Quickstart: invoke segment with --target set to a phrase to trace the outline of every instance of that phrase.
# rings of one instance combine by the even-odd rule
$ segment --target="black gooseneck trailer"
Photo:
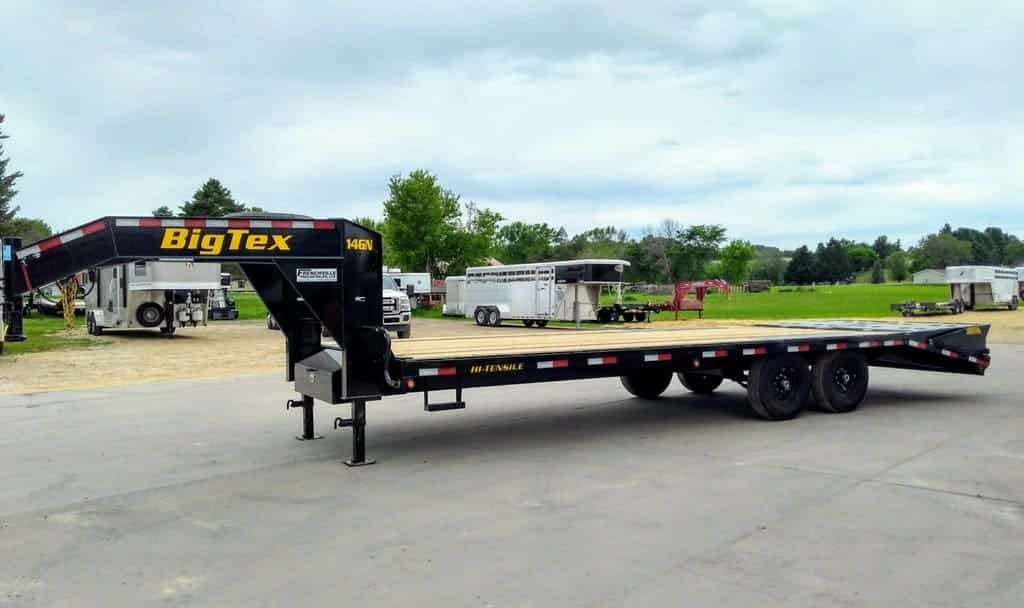
[[[286,376],[301,396],[287,405],[303,409],[302,439],[315,439],[313,402],[351,403],[351,417],[335,419],[335,428],[352,427],[352,466],[368,464],[365,447],[366,403],[389,395],[423,392],[425,411],[464,409],[464,388],[619,376],[628,391],[641,399],[658,397],[676,375],[691,392],[711,393],[727,378],[747,387],[751,409],[763,419],[780,420],[795,417],[809,404],[830,412],[852,412],[866,395],[869,366],[982,375],[990,364],[986,325],[847,321],[795,322],[740,326],[594,330],[554,330],[522,336],[495,331],[478,337],[408,340],[392,343],[382,320],[382,255],[380,234],[344,219],[168,218],[106,217],[26,247],[16,239],[4,239],[0,286],[4,338],[9,341],[23,340],[21,297],[33,289],[91,267],[149,259],[187,259],[198,262],[238,262],[285,335],[287,354]],[[430,391],[455,390],[454,401],[430,403]],[[334,344],[323,344],[321,327],[332,337]]]

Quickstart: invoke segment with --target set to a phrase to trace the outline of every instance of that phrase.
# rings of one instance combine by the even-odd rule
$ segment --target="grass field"
[[[76,319],[76,329],[69,332],[64,329],[63,317],[54,316],[44,316],[37,312],[30,317],[24,320],[24,334],[29,338],[23,342],[5,342],[4,347],[4,353],[13,355],[47,351],[56,349],[69,348],[82,348],[98,344],[99,340],[95,339],[84,332],[84,317],[79,315]]]

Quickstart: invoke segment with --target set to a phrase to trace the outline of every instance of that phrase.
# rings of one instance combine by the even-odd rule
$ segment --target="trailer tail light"
[[[406,385],[408,390],[412,390],[415,388],[416,384],[415,379],[409,377],[406,381]]]
[[[539,361],[537,364],[537,369],[546,369],[569,368],[569,361],[565,359],[561,359],[559,360]]]
[[[618,360],[616,356],[605,356],[603,357],[596,357],[588,358],[587,362],[589,366],[610,365],[617,364]]]
[[[802,344],[800,345],[793,345],[787,347],[787,352],[791,353],[804,352],[810,352],[812,347],[808,344]]]
[[[438,376],[452,376],[456,375],[457,369],[454,367],[446,367],[442,368],[424,368],[419,370],[419,376],[423,377]]]
[[[647,362],[672,361],[672,353],[649,353],[644,355],[644,361]]]
[[[745,348],[742,352],[744,356],[767,355],[767,347],[757,347],[755,348]]]

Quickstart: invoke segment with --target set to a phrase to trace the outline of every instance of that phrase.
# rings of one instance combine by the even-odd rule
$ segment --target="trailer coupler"
[[[296,440],[306,441],[321,439],[324,437],[315,434],[313,409],[314,405],[314,399],[310,396],[303,395],[302,401],[288,400],[286,404],[286,411],[298,407],[303,408],[303,431],[301,436],[296,436]]]
[[[348,466],[353,467],[371,465],[377,461],[371,459],[367,461],[365,453],[366,401],[357,399],[352,402],[352,418],[346,418],[339,417],[334,420],[334,429],[352,427],[352,458],[343,462]]]

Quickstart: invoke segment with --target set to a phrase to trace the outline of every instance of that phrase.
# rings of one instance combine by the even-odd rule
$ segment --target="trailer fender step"
[[[456,387],[455,401],[445,402],[437,402],[431,403],[429,400],[429,391],[424,391],[423,395],[424,399],[424,411],[429,412],[435,412],[466,409],[466,403],[462,398],[462,391],[461,387]]]

